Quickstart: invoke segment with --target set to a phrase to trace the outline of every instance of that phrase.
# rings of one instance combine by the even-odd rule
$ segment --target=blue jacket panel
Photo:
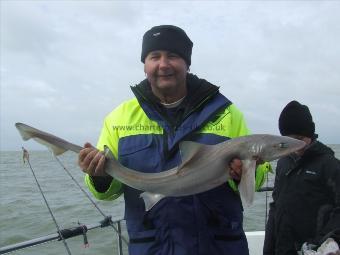
[[[139,196],[142,192],[129,187],[124,186],[125,208],[125,216],[130,239],[129,252],[133,255],[172,255],[213,254],[244,255],[248,254],[248,246],[242,226],[243,222],[243,210],[239,195],[233,191],[227,183],[212,190],[191,196],[173,198],[173,197],[164,198],[149,211],[145,212],[144,202]],[[230,138],[208,133],[198,133],[199,128],[214,117],[218,112],[228,107],[232,103],[219,93],[203,107],[200,111],[194,112],[184,120],[182,124],[174,130],[168,127],[163,117],[146,104],[141,106],[149,118],[157,121],[165,130],[165,134],[149,134],[126,136],[119,140],[118,160],[126,167],[149,173],[164,171],[177,166],[181,161],[178,145],[179,141],[189,140],[207,144],[217,144]]]

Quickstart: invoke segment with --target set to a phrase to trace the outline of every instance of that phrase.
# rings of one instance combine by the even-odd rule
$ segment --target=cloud
[[[23,143],[14,127],[14,122],[21,121],[81,144],[88,140],[95,144],[104,116],[120,103],[133,96],[129,87],[144,79],[143,66],[140,61],[141,41],[145,31],[155,25],[172,24],[182,27],[188,34],[194,43],[191,72],[221,87],[221,91],[243,111],[249,126],[254,133],[278,133],[277,119],[283,107],[291,100],[296,99],[309,106],[316,121],[317,130],[325,143],[340,143],[339,136],[340,125],[336,120],[340,118],[340,76],[338,69],[340,54],[340,16],[340,2],[330,1],[179,1],[175,4],[171,1],[38,1],[1,1],[1,63],[0,73],[1,85],[1,149],[12,150],[20,148]]]

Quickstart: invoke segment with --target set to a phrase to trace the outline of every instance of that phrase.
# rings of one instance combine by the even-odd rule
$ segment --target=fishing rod
[[[119,252],[122,251],[122,240],[127,244],[127,240],[122,236],[121,231],[121,223],[122,219],[114,221],[112,221],[111,216],[105,215],[102,211],[89,196],[86,192],[79,184],[67,169],[57,157],[55,157],[59,163],[69,175],[72,179],[94,205],[100,213],[104,216],[103,220],[96,224],[88,225],[82,225],[78,222],[79,226],[74,227],[70,228],[60,229],[60,228],[44,195],[39,182],[31,165],[29,159],[29,154],[27,150],[22,146],[23,152],[23,159],[24,163],[28,163],[36,182],[42,196],[48,209],[55,224],[57,229],[57,233],[47,235],[22,242],[2,247],[0,247],[0,254],[5,254],[9,253],[26,248],[46,243],[52,241],[63,241],[67,248],[68,248],[67,244],[65,240],[69,238],[75,237],[80,235],[84,235],[84,245],[87,246],[88,244],[87,237],[86,235],[87,231],[95,229],[100,227],[101,228],[109,226],[113,227],[117,233],[118,243]],[[68,253],[71,254],[69,249],[67,249]],[[116,223],[117,227],[114,225]]]
[[[26,241],[2,247],[0,247],[0,254],[5,254],[9,253],[26,248],[38,245],[57,240],[58,241],[64,240],[70,238],[82,235],[84,236],[84,245],[88,245],[86,234],[87,231],[99,228],[110,226],[111,223],[119,223],[120,221],[111,222],[111,216],[105,218],[97,224],[87,225],[80,225],[75,227],[62,229],[56,233],[36,238]]]
[[[104,218],[108,217],[98,206],[95,202],[90,196],[81,186],[73,176],[70,172],[63,164],[57,156],[53,154],[55,158],[60,165],[66,172],[78,187],[84,194],[94,206],[98,211],[100,213],[104,216]],[[117,234],[119,238],[119,239],[123,240],[126,245],[128,245],[128,241],[121,233],[118,228],[114,225],[112,221],[111,222],[109,225],[114,229]]]
[[[87,193],[79,184],[66,168],[63,165],[60,161],[56,156],[61,154],[68,150],[73,152],[78,153],[83,149],[82,147],[68,142],[62,139],[55,136],[39,130],[22,123],[16,123],[15,125],[23,139],[23,140],[27,140],[31,138],[35,139],[39,143],[47,147],[52,153],[59,163],[61,165],[71,178],[92,203],[105,218],[106,216],[100,209]],[[117,228],[112,224],[111,226],[117,234],[121,240],[123,240],[125,244],[129,244],[127,240],[124,236],[123,237]],[[55,139],[64,146],[54,145],[53,142],[51,143],[50,139]],[[32,132],[38,132],[39,136],[32,135]]]
[[[45,203],[51,216],[59,234],[61,239],[68,254],[71,255],[71,252],[62,234],[59,226],[56,220],[45,196],[43,192],[39,182],[32,167],[30,163],[28,151],[22,147],[24,155],[23,157],[24,161],[26,159],[30,169],[32,173],[37,185]]]

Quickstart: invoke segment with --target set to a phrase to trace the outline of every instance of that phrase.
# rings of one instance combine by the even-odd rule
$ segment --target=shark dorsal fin
[[[184,142],[180,142],[179,146],[180,150],[181,160],[182,160],[181,165],[182,166],[195,157],[202,155],[199,152],[209,145],[207,145],[195,142],[189,141],[182,141]]]

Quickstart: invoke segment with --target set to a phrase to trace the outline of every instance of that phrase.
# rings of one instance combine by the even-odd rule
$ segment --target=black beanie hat
[[[296,101],[292,101],[286,105],[282,111],[279,118],[279,128],[281,135],[299,135],[307,137],[312,138],[316,137],[315,132],[315,125],[308,107],[305,105],[303,105]]]
[[[185,32],[185,31],[178,27],[171,25],[162,25],[153,27],[144,34],[143,39],[141,56],[141,60],[144,64],[146,56],[152,51],[159,50],[166,50],[177,54],[184,59],[189,67],[191,63],[191,57],[193,44],[192,42]]]

